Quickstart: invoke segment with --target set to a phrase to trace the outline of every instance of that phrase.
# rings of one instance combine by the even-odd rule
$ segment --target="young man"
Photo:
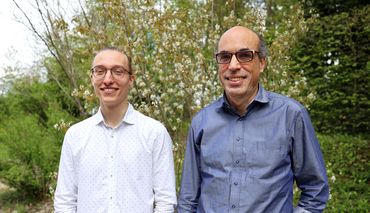
[[[219,78],[224,89],[224,96],[203,109],[194,117],[188,135],[179,200],[178,212],[216,213],[235,212],[243,213],[274,212],[293,212],[293,187],[294,180],[302,191],[298,205],[294,212],[321,212],[325,207],[329,193],[327,178],[324,163],[318,142],[308,114],[303,106],[290,98],[274,93],[265,90],[259,82],[259,78],[266,65],[266,46],[262,37],[251,30],[237,25],[225,32],[220,39],[216,59],[219,66]]]
[[[173,212],[176,201],[175,181],[171,139],[165,127],[159,122],[136,111],[128,101],[128,94],[133,85],[134,78],[129,57],[121,51],[115,48],[106,48],[97,53],[92,64],[91,82],[100,101],[99,111],[91,117],[74,125],[67,131],[63,144],[54,204],[55,212],[79,212],[83,213],[104,212],[114,213],[123,212]]]

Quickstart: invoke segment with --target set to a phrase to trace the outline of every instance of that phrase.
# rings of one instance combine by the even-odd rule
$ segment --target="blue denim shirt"
[[[178,205],[178,212],[216,213],[237,212],[241,213],[254,212],[281,212],[286,213],[293,212],[293,182],[295,181],[302,191],[298,207],[294,212],[321,212],[325,207],[329,194],[329,189],[325,167],[320,147],[307,111],[302,105],[290,98],[264,90],[260,84],[259,90],[253,102],[248,106],[246,115],[240,116],[228,103],[225,96],[214,102],[203,109],[193,118],[189,131],[182,175],[182,179]]]

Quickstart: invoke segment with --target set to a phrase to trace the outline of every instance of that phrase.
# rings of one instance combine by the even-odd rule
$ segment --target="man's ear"
[[[135,79],[135,75],[133,74],[130,75],[129,88],[132,89],[133,88]]]
[[[260,61],[260,72],[262,73],[266,67],[267,63],[267,62],[266,58],[261,58]]]
[[[94,82],[93,81],[93,76],[91,72],[90,77],[90,81],[92,86]]]

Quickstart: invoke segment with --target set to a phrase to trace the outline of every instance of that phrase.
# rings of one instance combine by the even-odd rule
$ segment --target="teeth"
[[[235,77],[233,78],[229,78],[229,80],[234,81],[238,81],[244,79],[243,77]]]
[[[105,88],[104,91],[108,92],[112,92],[116,90],[115,89],[109,88]]]

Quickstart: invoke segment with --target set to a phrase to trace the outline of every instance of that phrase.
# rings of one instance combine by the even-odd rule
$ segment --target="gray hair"
[[[267,49],[266,43],[264,37],[260,34],[256,32],[255,32],[259,38],[260,42],[259,43],[259,57],[262,58],[267,59],[268,50]]]

